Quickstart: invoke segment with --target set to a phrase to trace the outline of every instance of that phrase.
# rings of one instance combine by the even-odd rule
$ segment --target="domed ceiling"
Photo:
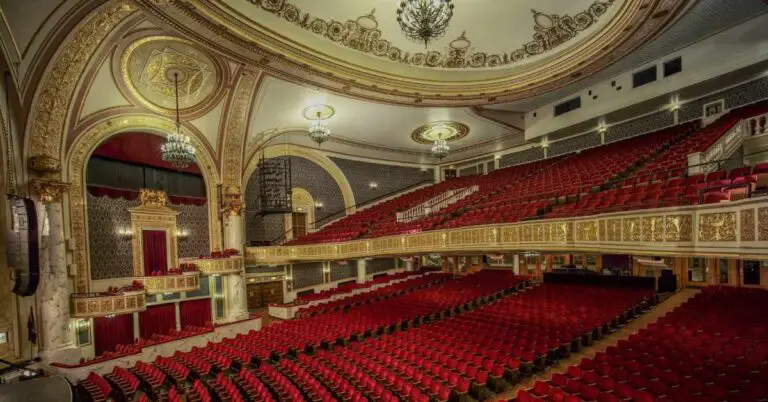
[[[138,0],[149,10],[185,33],[242,61],[258,65],[283,78],[300,83],[310,83],[353,96],[386,102],[416,105],[457,106],[499,103],[545,93],[598,71],[652,38],[672,22],[688,2],[684,0],[453,0],[453,15],[443,35],[427,45],[408,40],[397,21],[398,1],[390,0],[192,0],[181,2],[166,0]]]

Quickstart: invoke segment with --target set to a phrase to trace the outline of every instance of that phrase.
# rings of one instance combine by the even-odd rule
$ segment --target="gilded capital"
[[[33,187],[37,193],[41,201],[45,203],[57,203],[62,201],[62,196],[70,189],[70,184],[58,181],[37,179],[32,181]]]
[[[245,207],[245,205],[242,199],[242,194],[239,192],[232,192],[226,191],[223,197],[222,208],[224,213],[230,216],[240,216]]]
[[[42,175],[57,173],[61,172],[61,163],[59,159],[46,155],[37,155],[29,158],[28,165],[29,169],[33,171]]]

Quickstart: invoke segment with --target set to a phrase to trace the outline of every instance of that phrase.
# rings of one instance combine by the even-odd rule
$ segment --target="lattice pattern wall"
[[[177,243],[178,245],[178,254],[179,258],[185,258],[196,257],[210,254],[210,248],[209,226],[208,211],[208,203],[201,206],[189,205],[170,205],[171,208],[180,212],[177,218],[177,226],[179,230],[184,230],[189,233],[188,237],[179,239]]]
[[[355,262],[353,261],[345,265],[343,265],[336,261],[332,261],[331,264],[330,270],[331,281],[336,281],[351,278],[357,278],[357,268]]]
[[[308,263],[293,264],[293,277],[294,289],[298,289],[321,284],[323,283],[322,262],[312,262]]]
[[[477,166],[469,166],[471,167],[466,167],[459,170],[458,173],[459,177],[464,177],[478,174],[478,171]]]
[[[685,122],[698,119],[703,117],[703,108],[705,104],[722,99],[724,99],[726,109],[732,109],[759,101],[768,98],[768,77],[751,81],[723,91],[718,92],[700,99],[689,102],[682,105],[678,112],[678,118],[680,122]]]
[[[285,270],[284,266],[280,265],[275,266],[246,266],[246,274],[284,274]]]
[[[674,116],[669,110],[664,110],[633,120],[608,127],[605,133],[605,142],[607,143],[626,139],[665,128],[674,125]]]
[[[324,208],[315,211],[315,215],[318,220],[344,209],[344,200],[340,189],[331,175],[315,163],[300,157],[291,157],[292,186],[306,189],[312,196],[314,200],[324,203]],[[269,215],[261,218],[254,211],[259,192],[258,185],[258,170],[250,176],[246,189],[245,196],[246,207],[250,209],[246,214],[246,238],[247,242],[258,241],[274,241],[283,235],[286,230],[283,215]]]
[[[601,137],[599,132],[594,132],[551,143],[548,150],[548,156],[552,157],[570,153],[581,150],[601,145]]]
[[[343,173],[347,179],[353,191],[356,203],[361,204],[390,193],[403,190],[427,180],[433,179],[433,172],[429,170],[422,172],[420,168],[388,165],[365,162],[339,158],[331,158]],[[378,187],[374,189],[369,188],[371,182],[375,182]]]
[[[391,258],[376,258],[374,259],[366,260],[366,273],[369,275],[391,270],[395,268],[396,266],[395,260]]]
[[[139,206],[141,202],[137,199],[132,201],[120,198],[98,197],[87,194],[87,212],[91,278],[93,280],[132,277],[133,273],[132,242],[130,237],[121,237],[117,234],[119,229],[131,229],[131,219],[128,209]]]
[[[523,151],[506,154],[501,157],[499,166],[503,168],[515,165],[536,161],[544,158],[544,150],[538,147],[534,147]]]

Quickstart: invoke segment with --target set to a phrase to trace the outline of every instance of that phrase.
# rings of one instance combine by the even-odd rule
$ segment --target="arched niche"
[[[64,181],[70,181],[71,187],[67,202],[69,206],[68,229],[75,244],[74,261],[77,267],[75,282],[76,292],[89,292],[91,282],[89,241],[87,213],[87,194],[86,171],[88,161],[93,153],[100,144],[117,135],[129,132],[140,132],[152,135],[162,136],[175,130],[175,122],[162,117],[137,114],[124,114],[97,122],[82,131],[75,139],[67,155]],[[220,250],[222,245],[220,223],[218,211],[219,207],[218,192],[219,180],[212,152],[203,135],[193,128],[184,126],[184,130],[190,137],[197,150],[197,164],[205,182],[208,212],[209,243],[211,250]]]
[[[316,212],[317,205],[311,193],[306,189],[299,187],[294,187],[291,192],[293,213],[298,213],[305,214],[306,218],[306,232],[309,233],[313,232],[315,228]],[[285,214],[286,241],[296,238],[296,233],[293,233],[293,223],[294,214]]]

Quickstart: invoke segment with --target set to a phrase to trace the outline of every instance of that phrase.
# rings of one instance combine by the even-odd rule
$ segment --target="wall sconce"
[[[324,205],[322,202],[318,201],[316,201],[315,204],[315,208],[320,210],[323,209]]]
[[[121,228],[120,227],[117,231],[118,236],[123,239],[131,239],[133,234],[131,229]]]
[[[543,148],[548,148],[549,146],[549,142],[548,138],[543,138],[540,143],[540,146]]]
[[[378,189],[378,184],[375,182],[370,182],[369,185],[370,188],[374,190]]]
[[[189,236],[189,231],[185,230],[177,230],[176,235],[178,239],[183,240],[187,239]]]

